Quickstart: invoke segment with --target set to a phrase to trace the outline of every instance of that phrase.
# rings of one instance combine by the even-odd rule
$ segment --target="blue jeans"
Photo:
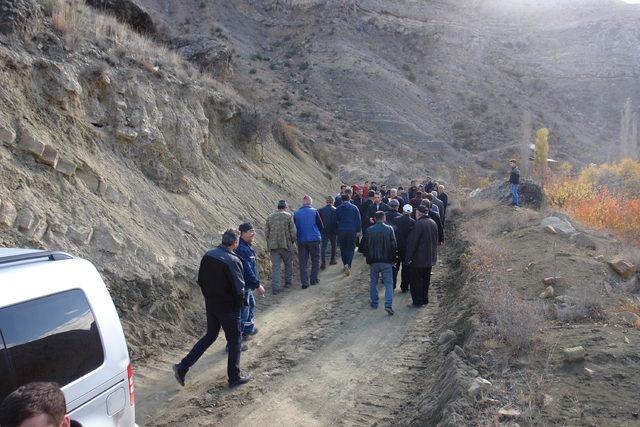
[[[378,284],[379,275],[381,274],[385,288],[385,308],[392,308],[393,288],[392,264],[388,263],[375,263],[370,265],[370,291],[371,305],[377,308],[379,299],[377,286]]]
[[[351,267],[355,252],[356,244],[356,232],[338,232],[338,242],[340,247],[342,263]]]
[[[322,234],[321,247],[321,263],[325,265],[326,253],[328,244],[330,243],[331,247],[330,259],[331,261],[335,260],[336,256],[336,252],[337,234]]]
[[[519,190],[519,185],[517,184],[511,184],[512,202],[512,203],[514,206],[518,206],[519,200],[518,192]]]
[[[252,290],[246,290],[247,298],[249,302],[248,306],[242,305],[241,316],[242,334],[249,334],[253,332],[254,326],[254,319],[255,301]]]

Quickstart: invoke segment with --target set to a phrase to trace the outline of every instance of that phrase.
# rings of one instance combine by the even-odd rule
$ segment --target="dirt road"
[[[179,387],[170,370],[170,363],[180,360],[193,342],[185,343],[183,350],[159,355],[155,362],[139,368],[136,374],[137,421],[142,425],[359,425],[410,423],[413,418],[417,392],[425,389],[433,380],[433,369],[426,365],[436,329],[439,310],[437,291],[446,277],[446,267],[435,268],[430,295],[430,303],[427,309],[409,308],[410,296],[397,290],[394,296],[395,316],[388,316],[382,307],[383,289],[381,284],[381,306],[376,311],[368,306],[368,268],[361,256],[357,256],[351,277],[344,277],[339,266],[333,266],[322,272],[319,285],[303,291],[298,285],[272,298],[268,308],[263,308],[263,300],[258,298],[256,320],[260,332],[248,342],[250,349],[243,353],[241,363],[243,371],[253,373],[254,381],[235,390],[226,388],[226,355],[224,351],[225,338],[220,338],[190,371],[184,388]]]

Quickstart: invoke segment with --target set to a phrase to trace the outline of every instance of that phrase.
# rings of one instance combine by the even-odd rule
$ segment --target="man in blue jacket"
[[[324,228],[321,233],[321,264],[320,269],[323,270],[326,268],[326,253],[329,242],[331,246],[330,266],[337,264],[336,259],[336,246],[337,242],[335,213],[336,209],[334,206],[334,200],[332,196],[326,196],[326,204],[323,208],[319,209],[319,212]]]
[[[336,210],[335,216],[336,220],[336,227],[343,266],[343,271],[346,276],[350,275],[350,271],[355,251],[357,235],[361,232],[361,216],[357,207],[351,203],[349,194],[343,194],[343,202]]]
[[[245,288],[245,300],[247,303],[243,304],[241,314],[242,335],[245,340],[250,336],[255,334],[259,331],[254,325],[255,298],[252,292],[257,291],[260,295],[264,295],[264,287],[261,285],[258,273],[255,252],[252,247],[253,241],[256,234],[251,223],[244,223],[239,226],[240,235],[239,244],[235,252],[240,258],[243,264]]]
[[[294,220],[297,231],[297,237],[299,260],[300,278],[303,289],[307,289],[310,285],[315,285],[319,283],[319,279],[321,232],[323,229],[323,223],[317,210],[312,207],[312,198],[308,195],[303,196],[303,205],[294,213]],[[308,268],[308,260],[311,256],[311,279],[309,283]]]

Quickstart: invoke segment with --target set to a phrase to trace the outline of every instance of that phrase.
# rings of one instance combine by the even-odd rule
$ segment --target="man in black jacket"
[[[324,227],[321,233],[321,262],[320,269],[325,271],[326,265],[326,254],[329,243],[331,247],[330,251],[330,265],[337,265],[336,258],[337,235],[336,228],[336,209],[333,205],[334,201],[332,196],[327,196],[326,201],[326,205],[318,210]]]
[[[397,261],[397,244],[394,231],[390,226],[385,224],[385,212],[379,211],[375,213],[376,223],[367,229],[366,240],[366,260],[370,267],[370,296],[372,308],[377,308],[379,299],[377,286],[380,274],[382,276],[385,288],[385,309],[389,315],[393,315],[392,303],[393,293],[392,264]]]
[[[185,375],[191,367],[213,343],[217,339],[221,326],[224,331],[227,342],[229,346],[227,371],[230,388],[246,383],[252,379],[251,375],[240,376],[241,330],[241,309],[244,302],[244,273],[242,261],[234,252],[239,243],[239,230],[228,230],[223,234],[221,245],[208,251],[201,260],[198,276],[198,282],[205,300],[207,323],[207,332],[195,345],[180,363],[173,365],[174,374],[179,383],[184,386]]]
[[[403,293],[408,292],[410,281],[410,275],[409,268],[406,264],[406,245],[409,234],[415,223],[415,221],[412,217],[413,207],[407,203],[403,208],[403,215],[395,219],[394,224],[396,232],[396,237],[398,248],[399,262],[396,268],[394,268],[394,290],[396,286],[398,273],[401,267],[401,281],[400,288]]]
[[[438,232],[438,244],[444,244],[445,235],[444,226],[440,218],[439,214],[433,211],[432,208],[433,206],[430,200],[424,199],[421,204],[429,209],[429,213],[428,214],[429,218],[433,220],[436,224]]]
[[[430,279],[432,267],[437,261],[437,252],[438,244],[437,227],[434,221],[429,218],[429,210],[426,206],[420,205],[416,212],[416,223],[408,236],[406,252],[406,264],[410,267],[411,275],[411,293],[414,307],[423,307],[427,305],[428,301],[428,292],[430,284]]]

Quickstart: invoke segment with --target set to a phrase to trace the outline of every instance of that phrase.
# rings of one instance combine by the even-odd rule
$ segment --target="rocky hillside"
[[[235,74],[227,77],[235,87],[266,110],[284,115],[287,121],[302,127],[313,140],[331,144],[343,154],[340,162],[344,175],[361,176],[363,170],[374,170],[382,176],[399,176],[407,172],[406,158],[414,159],[412,171],[432,170],[443,175],[457,163],[488,169],[502,168],[506,157],[518,153],[523,131],[533,139],[533,129],[544,126],[550,129],[551,157],[579,164],[606,160],[612,144],[619,140],[620,116],[626,97],[639,104],[637,22],[640,17],[640,7],[615,0],[510,1],[500,0],[454,1],[363,0],[345,1],[318,0],[222,1],[185,0],[179,3],[162,0],[140,0],[154,17],[165,38],[181,47],[193,40],[219,44],[234,52],[232,59]]]
[[[60,249],[92,260],[105,277],[122,316],[133,356],[140,357],[179,338],[200,323],[200,297],[193,277],[204,249],[217,242],[222,230],[248,220],[260,227],[279,199],[287,198],[294,207],[305,192],[317,197],[335,186],[330,173],[299,142],[296,130],[256,112],[254,107],[229,87],[203,74],[172,52],[150,41],[116,20],[76,2],[16,0],[0,2],[0,245]]]

